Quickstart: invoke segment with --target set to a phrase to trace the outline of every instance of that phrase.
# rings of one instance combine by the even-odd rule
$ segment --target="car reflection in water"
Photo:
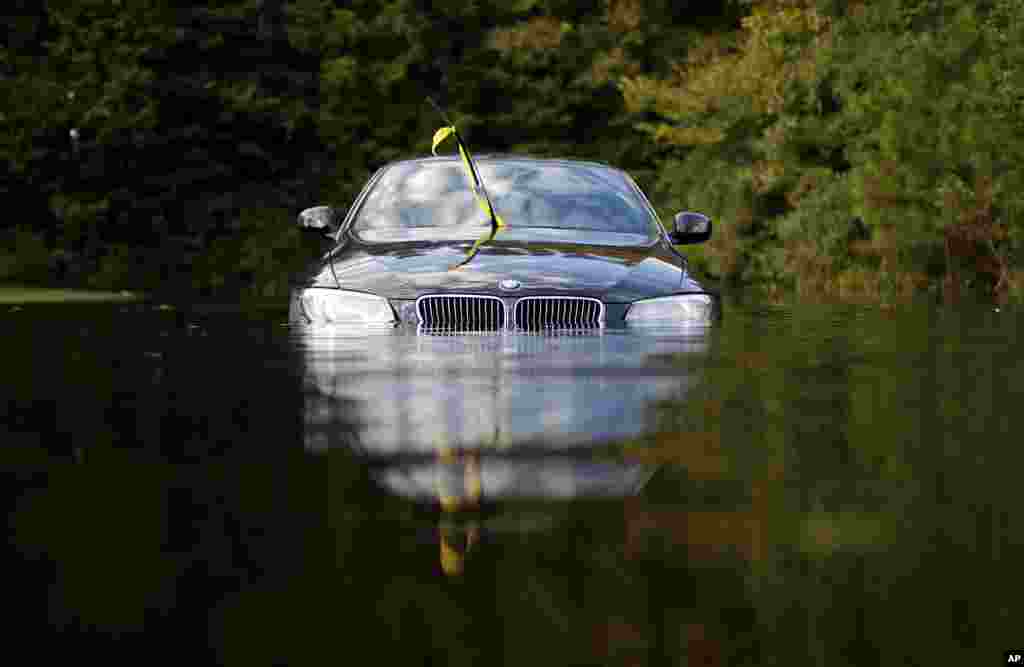
[[[708,332],[591,330],[587,332],[452,334],[416,333],[399,328],[374,331],[320,327],[299,330],[305,359],[305,448],[314,453],[342,446],[365,457],[380,485],[400,497],[440,505],[441,563],[446,574],[461,572],[463,555],[480,537],[476,521],[453,523],[450,519],[478,511],[481,504],[516,499],[546,500],[588,497],[626,497],[637,494],[654,471],[654,465],[594,458],[600,447],[643,435],[654,428],[654,402],[661,399],[680,400],[697,380],[695,376],[665,363],[666,354],[703,358],[708,350]]]

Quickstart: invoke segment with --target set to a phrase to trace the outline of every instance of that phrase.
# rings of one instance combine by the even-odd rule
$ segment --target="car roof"
[[[626,174],[623,170],[599,161],[557,157],[540,157],[518,154],[492,153],[486,153],[472,156],[474,161],[503,162],[523,162],[539,164],[557,164],[567,166],[597,167]],[[383,167],[389,167],[401,164],[416,163],[445,162],[452,162],[460,160],[459,155],[431,156],[396,160],[388,163]]]

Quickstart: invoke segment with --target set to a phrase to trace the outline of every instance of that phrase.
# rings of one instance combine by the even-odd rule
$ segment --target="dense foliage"
[[[707,210],[725,224],[706,256],[712,271],[735,280],[777,287],[796,286],[803,292],[886,298],[937,286],[944,277],[947,296],[956,297],[963,282],[999,299],[1024,287],[1019,269],[1024,145],[1019,140],[1024,124],[1019,108],[1024,92],[1024,5],[1012,0],[980,3],[925,0],[823,3],[810,0],[759,2],[737,32],[720,35],[692,51],[670,78],[626,77],[623,88],[631,108],[658,110],[664,120],[642,126],[656,141],[678,148],[660,172],[671,203]]]
[[[241,293],[274,298],[283,295],[288,275],[319,249],[290,224],[299,208],[323,201],[345,206],[375,167],[397,157],[424,154],[439,120],[423,99],[438,96],[476,152],[512,151],[602,159],[630,170],[652,194],[664,218],[684,207],[710,212],[721,224],[715,242],[693,254],[702,268],[729,283],[886,299],[944,285],[952,297],[966,284],[1001,299],[1023,288],[1019,254],[1022,201],[1024,10],[1016,0],[883,0],[869,3],[838,0],[732,0],[707,10],[703,4],[660,0],[480,0],[473,2],[406,0],[232,0],[188,6],[159,0],[15,2],[0,50],[2,193],[14,211],[0,226],[0,279],[17,282]]]

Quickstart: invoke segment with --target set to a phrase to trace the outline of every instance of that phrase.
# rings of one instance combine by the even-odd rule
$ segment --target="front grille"
[[[523,297],[515,303],[513,318],[514,328],[526,330],[562,329],[577,329],[598,328],[602,326],[604,305],[597,299],[584,297],[545,297]]]
[[[499,297],[476,295],[429,295],[421,297],[417,300],[417,312],[421,328],[425,329],[447,331],[483,331],[500,330],[505,327],[505,305]]]

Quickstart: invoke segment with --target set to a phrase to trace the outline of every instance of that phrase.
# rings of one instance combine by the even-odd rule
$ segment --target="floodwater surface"
[[[1021,487],[1024,380],[1024,314],[1012,309],[907,307],[897,312],[847,306],[727,307],[722,325],[710,329],[454,335],[289,327],[282,317],[152,308],[144,303],[0,306],[5,331],[2,460],[8,502],[8,542],[19,564],[7,607],[18,611],[5,633],[40,657],[57,648],[104,656],[104,662],[149,662],[155,656],[194,664],[317,665],[372,660],[381,664],[492,665],[989,665],[1023,644]],[[52,632],[53,642],[28,641],[30,629]]]

